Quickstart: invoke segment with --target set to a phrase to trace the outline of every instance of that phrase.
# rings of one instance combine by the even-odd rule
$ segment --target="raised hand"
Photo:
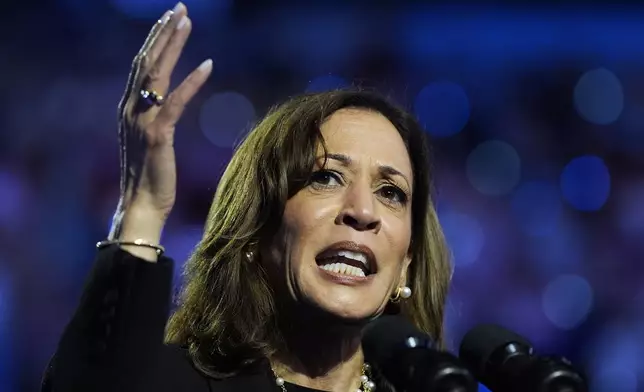
[[[128,241],[139,239],[158,243],[163,226],[174,204],[176,195],[176,168],[174,146],[175,127],[185,107],[207,79],[212,69],[212,60],[206,60],[198,67],[172,92],[168,91],[172,73],[190,34],[192,25],[184,5],[180,2],[174,9],[165,13],[153,27],[133,63],[125,92],[119,106],[119,132],[121,179],[121,197],[110,237]]]

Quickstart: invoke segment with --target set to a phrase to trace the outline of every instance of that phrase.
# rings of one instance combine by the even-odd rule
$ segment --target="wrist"
[[[166,222],[167,216],[154,210],[132,206],[120,213],[120,221],[117,239],[125,241],[132,241],[138,239],[143,239],[150,242],[158,243],[161,238],[162,232]]]
[[[116,211],[119,218],[118,224],[115,224],[112,230],[110,239],[130,243],[141,241],[155,245],[161,245],[162,232],[166,221],[166,216],[150,209],[131,205],[123,211]],[[121,245],[121,248],[136,257],[151,262],[157,261],[158,257],[157,251],[150,247],[131,245]]]

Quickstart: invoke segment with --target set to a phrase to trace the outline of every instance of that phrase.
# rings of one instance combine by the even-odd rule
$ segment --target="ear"
[[[400,278],[399,277],[398,285],[394,288],[396,289],[402,286],[407,286],[408,282],[407,281],[408,274],[408,270],[412,260],[411,254],[408,254],[403,261]],[[396,302],[396,303],[388,301],[383,314],[394,315],[400,314],[401,310],[401,304]]]

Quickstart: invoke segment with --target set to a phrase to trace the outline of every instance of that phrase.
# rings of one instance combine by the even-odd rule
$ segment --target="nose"
[[[345,195],[343,206],[336,219],[336,224],[343,224],[351,227],[359,231],[373,231],[377,233],[381,226],[381,220],[376,210],[377,206],[374,195],[368,186],[362,186],[355,184],[347,188]]]

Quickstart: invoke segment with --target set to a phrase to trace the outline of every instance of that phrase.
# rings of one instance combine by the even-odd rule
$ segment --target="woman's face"
[[[413,186],[412,166],[404,142],[396,129],[382,114],[360,109],[343,109],[330,116],[320,129],[327,146],[328,158],[324,167],[324,152],[320,145],[318,152],[318,163],[310,184],[287,201],[281,226],[264,257],[270,276],[287,289],[277,291],[289,294],[291,299],[345,319],[360,320],[372,317],[382,312],[394,289],[405,284],[405,274],[410,261],[408,256],[411,237],[411,205]]]

